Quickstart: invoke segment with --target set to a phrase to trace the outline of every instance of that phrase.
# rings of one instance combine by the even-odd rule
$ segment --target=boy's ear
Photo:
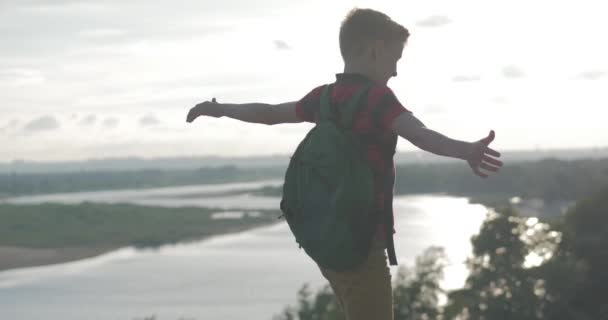
[[[372,41],[369,47],[370,51],[370,55],[372,60],[373,61],[377,60],[379,53],[380,44],[378,40],[373,40],[375,41]]]
[[[385,41],[383,40],[374,40],[372,44],[372,58],[375,60],[380,56],[382,55],[384,50],[385,50]]]

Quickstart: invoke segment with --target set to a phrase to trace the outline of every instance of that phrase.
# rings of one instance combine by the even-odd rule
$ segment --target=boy
[[[393,157],[399,135],[422,149],[435,154],[466,160],[476,175],[486,178],[489,172],[497,172],[502,165],[499,153],[487,147],[495,138],[492,130],[486,138],[471,143],[451,139],[428,128],[400,103],[386,84],[390,78],[397,75],[397,64],[409,36],[408,30],[382,13],[369,9],[352,9],[341,25],[339,39],[341,53],[345,63],[344,72],[337,74],[335,83],[329,84],[331,107],[339,116],[341,108],[362,85],[372,85],[361,101],[362,105],[354,121],[353,129],[360,137],[363,142],[364,155],[374,174],[374,190],[375,208],[384,213],[377,226],[372,248],[366,261],[352,271],[340,272],[320,267],[321,273],[329,282],[347,319],[393,319],[392,294],[390,269],[387,262],[386,248],[391,265],[397,265],[393,241],[394,225],[392,211],[392,204],[395,175]],[[198,104],[190,110],[187,116],[187,123],[200,116],[220,117],[225,116],[243,121],[271,125],[283,123],[315,122],[319,115],[320,96],[323,86],[318,86],[299,101],[272,105],[260,103],[240,104],[217,103],[215,99]]]

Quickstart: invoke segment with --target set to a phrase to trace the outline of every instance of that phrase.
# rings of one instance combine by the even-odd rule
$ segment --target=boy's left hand
[[[219,108],[220,104],[213,97],[212,101],[206,101],[198,104],[189,110],[187,117],[186,122],[190,123],[196,119],[197,117],[202,116],[221,117]]]

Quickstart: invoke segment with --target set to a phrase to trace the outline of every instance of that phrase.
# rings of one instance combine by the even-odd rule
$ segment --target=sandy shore
[[[66,262],[93,257],[116,249],[116,247],[94,248],[83,247],[67,248],[59,248],[45,249],[4,246],[0,246],[0,271],[4,270],[44,265]]]

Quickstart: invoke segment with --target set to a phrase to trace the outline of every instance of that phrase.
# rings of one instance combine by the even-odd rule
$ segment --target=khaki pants
[[[344,272],[339,272],[319,267],[323,275],[329,282],[337,298],[341,309],[344,313],[347,320],[393,320],[393,314],[391,276],[384,244],[382,241],[375,239],[367,259],[364,263],[355,270]]]

